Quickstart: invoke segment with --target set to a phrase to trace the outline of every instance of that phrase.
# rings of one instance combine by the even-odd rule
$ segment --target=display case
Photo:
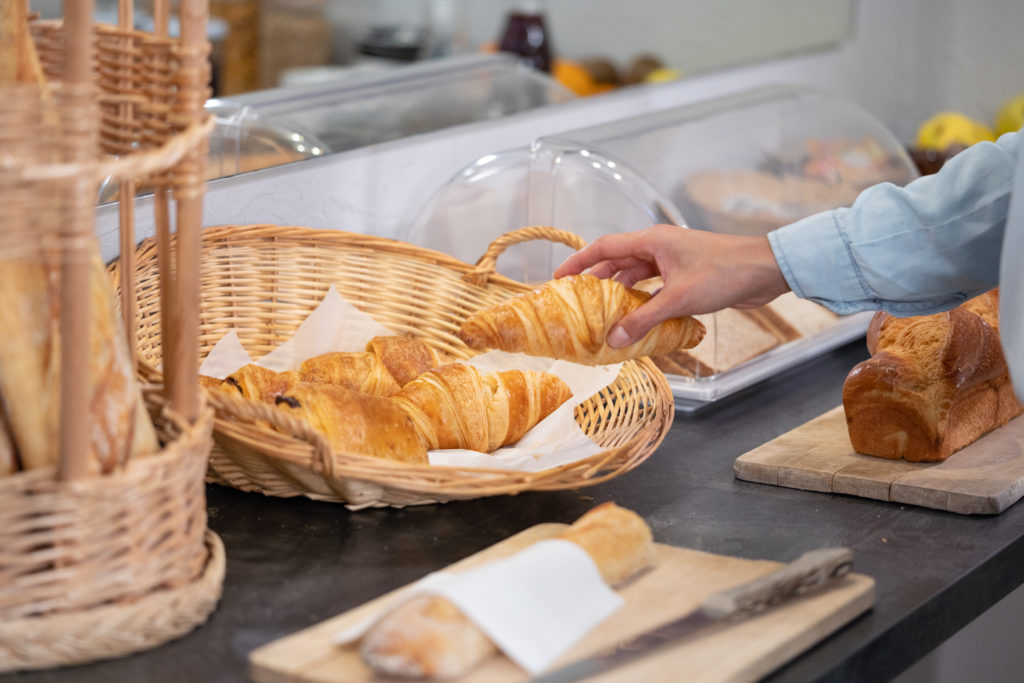
[[[407,66],[367,70],[353,69],[351,76],[337,76],[325,81],[264,90],[209,101],[206,107],[216,118],[216,126],[210,137],[208,175],[211,180],[380,143],[476,121],[489,120],[543,106],[565,102],[576,96],[548,75],[529,68],[509,54],[476,54],[418,62]],[[99,204],[117,199],[117,186],[109,182],[101,189]]]
[[[918,174],[902,146],[880,122],[852,103],[807,88],[777,85],[538,139],[530,147],[499,152],[478,159],[444,185],[420,213],[405,238],[412,243],[435,248],[469,261],[495,236],[521,225],[547,224],[576,233],[589,242],[604,234],[636,230],[659,222],[723,233],[760,235],[814,213],[851,204],[863,189],[878,182],[908,183]],[[759,310],[727,310],[701,317],[709,328],[707,338],[695,349],[655,359],[669,377],[679,410],[695,410],[864,334],[869,314],[841,317],[789,293]],[[568,253],[568,248],[526,243],[502,258],[498,270],[504,275],[529,282],[544,282]]]
[[[299,132],[315,139],[325,153],[338,152],[471,122],[492,119],[537,107],[569,101],[573,94],[547,75],[526,67],[509,54],[479,54],[419,62],[411,65],[375,71],[366,71],[322,82],[260,91],[233,97],[220,103],[247,111],[247,122],[259,121],[269,128]]]

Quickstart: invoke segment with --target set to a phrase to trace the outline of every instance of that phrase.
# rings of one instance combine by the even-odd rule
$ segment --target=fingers
[[[669,292],[661,291],[647,302],[622,318],[610,332],[606,340],[608,344],[614,348],[621,348],[638,341],[660,322],[679,315],[677,311],[681,300]]]
[[[650,255],[646,253],[644,237],[648,230],[634,232],[604,235],[589,245],[569,256],[554,272],[553,277],[558,278],[568,275],[581,273],[587,269],[606,262],[616,266],[615,270],[608,273],[606,277],[641,260],[650,260]],[[609,266],[601,266],[605,271]]]

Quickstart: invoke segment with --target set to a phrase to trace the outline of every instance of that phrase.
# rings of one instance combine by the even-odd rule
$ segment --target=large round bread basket
[[[349,302],[395,332],[417,337],[458,359],[474,355],[455,334],[461,322],[474,311],[531,288],[494,273],[496,258],[507,246],[530,239],[545,239],[581,247],[580,237],[548,227],[523,228],[497,239],[475,267],[441,253],[393,240],[340,231],[266,225],[208,227],[203,233],[201,271],[200,356],[204,356],[227,331],[233,328],[253,358],[261,357],[288,339],[323,298],[331,284]],[[630,470],[648,458],[665,437],[674,415],[671,391],[661,372],[647,358],[626,362],[616,380],[576,408],[575,417],[582,430],[604,449],[599,454],[553,469],[532,473],[503,470],[408,465],[354,454],[332,452],[320,436],[302,422],[269,405],[218,392],[208,397],[217,414],[209,475],[212,481],[273,496],[302,496],[359,507],[409,505],[541,490],[568,489],[601,483]],[[160,367],[160,310],[156,289],[158,265],[151,243],[143,243],[136,254],[140,321],[140,358],[152,368]]]

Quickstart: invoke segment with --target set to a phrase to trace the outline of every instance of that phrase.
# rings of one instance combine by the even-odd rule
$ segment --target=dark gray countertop
[[[228,561],[223,600],[207,624],[181,639],[145,653],[105,663],[1,677],[13,681],[246,681],[246,656],[255,647],[318,622],[443,567],[539,522],[571,522],[597,503],[612,500],[645,516],[659,542],[736,556],[786,561],[816,547],[842,545],[854,550],[857,571],[875,577],[877,596],[875,608],[774,674],[772,681],[839,680],[886,680],[897,675],[1024,581],[1024,506],[1016,505],[997,517],[971,517],[838,495],[800,491],[734,480],[731,463],[739,455],[839,404],[843,379],[850,367],[867,356],[862,340],[831,352],[691,417],[678,416],[662,447],[641,467],[610,482],[576,491],[535,493],[420,507],[349,512],[342,506],[299,499],[274,499],[215,486],[209,488],[210,525],[225,542]]]

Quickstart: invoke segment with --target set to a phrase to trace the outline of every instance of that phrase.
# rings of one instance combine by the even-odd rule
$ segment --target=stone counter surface
[[[208,623],[183,638],[151,651],[118,660],[56,670],[0,676],[0,681],[168,681],[247,681],[247,654],[254,648],[328,618],[461,559],[530,526],[544,522],[571,522],[598,503],[610,500],[644,515],[659,542],[741,557],[788,561],[816,547],[845,545],[854,551],[855,569],[876,579],[876,607],[769,677],[773,681],[846,680],[887,680],[903,671],[1024,582],[1024,506],[1016,505],[997,517],[973,517],[863,499],[748,483],[734,479],[731,466],[737,456],[840,404],[844,375],[867,354],[862,340],[826,354],[690,417],[678,415],[666,440],[644,465],[610,482],[574,491],[533,493],[437,505],[349,512],[343,506],[300,499],[275,499],[216,486],[208,487],[210,526],[223,538],[227,552],[227,574],[223,599]]]

